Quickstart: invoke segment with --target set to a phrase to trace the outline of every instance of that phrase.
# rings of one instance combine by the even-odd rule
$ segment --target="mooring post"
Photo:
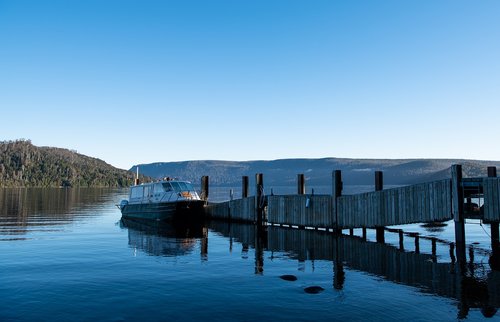
[[[489,260],[490,265],[494,270],[499,270],[500,264],[500,246],[499,222],[495,222],[491,221],[490,224],[491,234],[491,238],[492,254]],[[488,167],[488,177],[497,177],[497,170],[494,166],[492,167]]]
[[[206,201],[208,200],[209,190],[209,176],[202,176],[201,179],[201,196],[200,196],[202,200]]]
[[[305,193],[305,178],[304,174],[298,174],[297,177],[297,194],[300,195],[304,195]]]
[[[415,241],[415,253],[418,253],[416,254],[420,253],[419,242],[419,235],[417,232],[414,236],[415,238],[414,243]]]
[[[466,260],[465,235],[465,223],[463,210],[464,202],[462,182],[462,165],[452,165],[451,169],[452,179],[452,209],[454,220],[455,230],[456,252],[457,262],[464,264]]]
[[[491,236],[492,247],[493,249],[497,249],[499,244],[499,222],[490,222]],[[496,167],[488,167],[487,169],[488,177],[497,177],[497,171]]]
[[[257,175],[256,173],[256,187],[255,200],[256,204],[255,205],[257,221],[257,225],[260,227],[263,223],[263,213],[265,200],[264,191],[263,175],[262,173],[258,173]]]
[[[487,167],[488,178],[489,177],[497,177],[497,168],[494,166],[489,166],[491,167]]]
[[[381,171],[375,171],[375,191],[379,191],[383,190],[383,172]],[[378,226],[380,227],[376,227],[376,241],[381,243],[385,243],[384,229],[386,229],[382,226]]]
[[[400,229],[398,230],[399,238],[399,247],[400,251],[404,251],[404,233],[402,229]]]
[[[246,198],[248,197],[249,183],[249,177],[247,176],[242,176],[242,198]]]
[[[338,217],[338,197],[342,196],[342,191],[343,187],[341,175],[341,170],[334,170],[332,174],[332,195],[333,199],[332,204],[332,209],[333,215],[332,213],[334,224],[334,232],[341,235],[341,231],[342,227],[340,227]]]

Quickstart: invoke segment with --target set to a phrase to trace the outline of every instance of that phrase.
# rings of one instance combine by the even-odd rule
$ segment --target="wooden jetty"
[[[248,176],[242,179],[242,198],[219,203],[207,203],[206,213],[209,218],[255,223],[259,226],[280,226],[307,229],[319,229],[338,232],[344,229],[372,228],[377,230],[377,240],[383,242],[385,227],[390,226],[417,223],[430,223],[454,220],[458,260],[465,258],[465,234],[464,223],[467,218],[481,219],[491,225],[492,243],[498,243],[499,237],[500,207],[500,178],[496,178],[496,167],[488,167],[488,177],[474,178],[462,178],[462,165],[451,165],[451,178],[443,180],[388,189],[383,189],[383,172],[375,171],[375,191],[351,195],[342,195],[343,182],[340,169],[332,172],[332,193],[327,195],[305,194],[305,179],[302,174],[298,174],[298,195],[264,195],[263,174],[256,174],[255,196],[248,196]],[[202,195],[208,198],[208,177],[202,177]]]

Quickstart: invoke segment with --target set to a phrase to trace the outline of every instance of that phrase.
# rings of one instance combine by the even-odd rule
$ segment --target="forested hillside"
[[[29,140],[17,140],[15,141],[0,141],[0,187],[57,187],[62,186],[85,187],[121,187],[130,185],[133,181],[135,175],[127,171],[115,168],[99,159],[88,157],[66,149],[34,146]]]

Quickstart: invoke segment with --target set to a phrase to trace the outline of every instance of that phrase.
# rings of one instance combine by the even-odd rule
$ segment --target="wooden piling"
[[[343,185],[342,182],[341,170],[334,170],[332,174],[332,196],[333,200],[332,205],[332,213],[334,225],[334,232],[340,234],[341,234],[341,229],[342,229],[339,224],[338,212],[338,206],[339,202],[338,199],[342,194]]]
[[[379,191],[383,190],[383,172],[381,171],[375,171],[375,191]],[[376,241],[378,242],[385,243],[384,227],[376,227]],[[380,215],[384,215],[382,214],[377,214]]]
[[[248,197],[249,183],[249,177],[247,176],[242,176],[242,198],[246,198]]]
[[[383,190],[383,172],[381,171],[375,171],[375,191],[378,191]]]
[[[258,226],[262,226],[264,221],[263,219],[264,209],[265,200],[264,191],[263,174],[262,173],[258,173],[257,175],[256,173],[256,180],[255,207],[257,220],[257,224]]]
[[[487,171],[488,177],[497,177],[497,168],[495,166],[491,166],[487,168]]]
[[[404,233],[402,229],[401,228],[398,232],[399,236],[399,249],[402,251],[404,251]]]
[[[205,201],[209,200],[208,199],[209,191],[209,176],[202,176],[201,179],[201,194],[200,198]]]
[[[298,174],[297,177],[297,194],[300,195],[304,195],[305,193],[305,178],[304,174]]]
[[[492,249],[498,249],[499,243],[500,243],[499,239],[500,235],[499,228],[499,223],[498,221],[496,222],[490,222],[491,236]],[[496,167],[492,166],[494,167],[488,167],[487,169],[488,177],[497,177],[497,171]]]
[[[462,165],[452,165],[451,169],[452,181],[452,211],[454,219],[455,231],[456,252],[457,262],[465,263],[466,259],[465,238],[465,223],[463,207],[464,205],[463,188],[461,184],[462,182]]]

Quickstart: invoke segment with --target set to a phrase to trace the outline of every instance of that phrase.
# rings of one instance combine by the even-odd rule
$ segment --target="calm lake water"
[[[92,189],[0,189],[0,321],[121,321],[137,320],[160,321],[214,320],[219,321],[293,320],[304,321],[370,321],[409,320],[413,321],[500,320],[500,272],[491,269],[490,258],[492,254],[488,226],[472,220],[467,221],[467,263],[464,274],[460,274],[449,242],[453,241],[453,222],[441,227],[404,226],[405,231],[421,233],[418,250],[413,237],[405,236],[402,246],[396,233],[386,233],[386,244],[375,243],[375,232],[369,230],[367,241],[360,239],[361,231],[355,230],[355,236],[335,236],[331,233],[268,227],[266,234],[259,234],[254,226],[216,222],[190,227],[174,227],[121,221],[121,215],[115,204],[126,197],[128,190]],[[433,255],[432,241],[424,236],[439,238]]]

